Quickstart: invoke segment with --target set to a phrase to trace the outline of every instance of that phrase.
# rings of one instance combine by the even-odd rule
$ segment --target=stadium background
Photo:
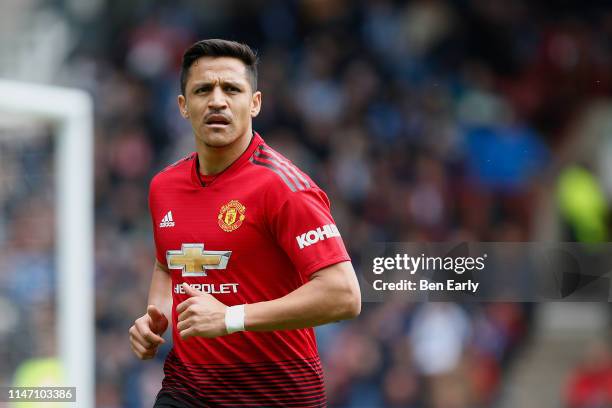
[[[150,219],[147,212],[147,187],[152,174],[192,149],[192,135],[176,109],[180,55],[187,45],[200,38],[223,37],[246,42],[259,51],[263,111],[254,124],[266,141],[302,167],[329,193],[335,218],[357,265],[360,253],[371,241],[609,241],[609,212],[612,190],[612,8],[569,1],[541,2],[488,0],[418,1],[362,0],[222,1],[6,0],[0,7],[0,76],[84,88],[95,100],[95,179],[96,399],[98,407],[149,407],[160,383],[163,352],[153,362],[141,363],[131,355],[126,330],[144,310],[153,260]],[[318,329],[330,405],[346,407],[602,407],[612,405],[612,359],[610,345],[610,306],[601,304],[414,304],[395,300],[365,305],[359,319]],[[2,323],[0,327],[0,384],[10,384],[25,359],[53,355],[54,308],[52,147],[44,127],[26,130],[39,135],[17,145],[18,154],[7,154],[16,145],[0,142],[0,239]]]

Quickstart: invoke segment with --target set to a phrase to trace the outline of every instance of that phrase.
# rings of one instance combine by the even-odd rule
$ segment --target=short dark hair
[[[245,64],[247,73],[253,91],[257,91],[257,67],[258,59],[256,54],[248,45],[238,42],[221,39],[205,39],[192,44],[185,52],[182,59],[182,64],[180,76],[181,93],[185,96],[185,91],[190,69],[196,60],[202,57],[232,57],[240,60]]]

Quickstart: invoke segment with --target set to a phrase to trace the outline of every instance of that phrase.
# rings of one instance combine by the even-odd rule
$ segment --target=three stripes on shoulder
[[[293,192],[305,190],[311,188],[311,184],[298,168],[275,152],[266,146],[260,145],[250,159],[253,164],[265,167],[271,170],[277,174]]]

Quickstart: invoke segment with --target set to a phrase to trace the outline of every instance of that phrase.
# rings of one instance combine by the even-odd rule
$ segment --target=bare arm
[[[146,313],[134,321],[134,325],[129,330],[130,346],[137,357],[143,360],[150,359],[154,357],[159,346],[164,343],[164,339],[161,337],[166,330],[168,325],[168,320],[171,315],[172,302],[171,285],[171,279],[167,269],[156,260],[153,271],[153,275],[149,292],[148,305]]]
[[[355,317],[360,313],[361,305],[361,298],[357,278],[350,262],[341,262],[318,271],[313,274],[310,281],[283,297],[274,300],[245,305],[245,329],[249,331],[262,331],[292,329],[311,327],[331,322]]]
[[[360,313],[361,301],[358,283],[351,262],[342,262],[317,271],[311,276],[311,280],[283,297],[273,300],[244,305],[244,328],[248,331],[264,331],[297,329],[316,326],[335,321],[356,317]],[[227,307],[213,296],[194,289],[184,283],[183,287],[186,293],[191,297],[177,306],[178,320],[177,328],[183,340],[192,336],[209,337],[207,338],[222,336],[227,334],[225,319]]]
[[[156,260],[155,262],[152,279],[149,291],[148,301],[148,305],[154,305],[170,320],[172,309],[172,294],[171,277],[167,268]]]

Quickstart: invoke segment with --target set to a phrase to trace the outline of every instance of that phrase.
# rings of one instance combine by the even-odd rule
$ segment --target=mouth
[[[205,125],[209,126],[210,127],[223,127],[228,126],[231,122],[230,118],[224,115],[220,114],[214,114],[207,116],[205,119]]]

